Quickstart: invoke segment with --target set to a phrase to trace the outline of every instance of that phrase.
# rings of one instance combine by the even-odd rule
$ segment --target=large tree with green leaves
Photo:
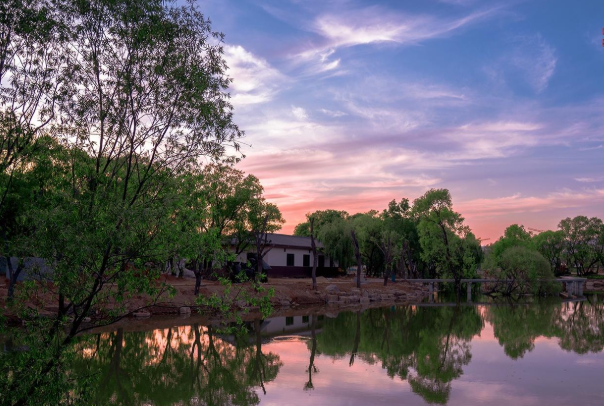
[[[562,262],[564,246],[564,233],[560,230],[555,231],[547,230],[533,236],[532,241],[533,247],[549,261],[551,268],[555,275],[559,275],[562,271]]]
[[[468,226],[464,225],[462,216],[453,210],[451,197],[448,189],[432,189],[413,202],[413,211],[418,220],[418,229],[420,242],[422,249],[422,259],[430,265],[437,276],[452,276],[455,280],[456,289],[459,293],[461,280],[465,277],[473,277],[480,261],[480,243],[471,232]]]
[[[595,217],[589,218],[585,216],[577,216],[573,218],[567,218],[560,221],[559,227],[564,236],[565,244],[565,259],[568,267],[576,269],[577,275],[581,276],[593,271],[594,266],[597,266],[602,260],[604,256],[604,225],[601,219]]]
[[[56,2],[57,19],[66,25],[61,38],[44,37],[43,47],[23,41],[24,54],[34,56],[47,49],[57,53],[53,73],[59,75],[63,98],[54,98],[55,86],[44,87],[42,100],[52,100],[53,137],[63,144],[66,152],[58,164],[67,170],[47,187],[26,217],[35,219],[35,226],[21,244],[30,255],[45,258],[52,269],[52,284],[24,285],[19,294],[33,294],[55,303],[56,310],[51,318],[27,325],[43,338],[36,344],[40,350],[23,353],[14,363],[2,363],[1,393],[15,405],[42,403],[47,391],[56,387],[51,372],[59,367],[64,350],[76,335],[91,327],[83,323],[92,315],[92,323],[110,323],[124,316],[126,301],[137,293],[149,294],[151,304],[165,292],[166,287],[156,281],[162,265],[169,256],[177,240],[172,218],[181,203],[175,179],[198,165],[201,157],[224,160],[227,147],[237,150],[241,132],[232,120],[232,110],[226,91],[229,83],[221,47],[222,34],[213,31],[208,20],[192,2],[182,5],[160,0],[115,1],[66,1]],[[26,4],[9,2],[7,15],[27,14]],[[23,72],[25,79],[37,80],[35,74]],[[8,110],[7,98],[2,97],[2,110]],[[31,310],[24,309],[23,317],[32,318]],[[13,111],[21,119],[28,120],[22,113]]]

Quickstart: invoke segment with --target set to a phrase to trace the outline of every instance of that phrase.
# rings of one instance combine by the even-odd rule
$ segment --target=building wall
[[[267,273],[269,278],[274,277],[306,278],[311,276],[312,272],[312,267],[313,261],[312,250],[308,248],[292,248],[274,247],[265,255],[264,260],[271,268]],[[317,271],[317,276],[333,277],[338,276],[338,268],[336,262],[332,268],[329,258],[323,254],[319,254],[325,257],[324,267],[318,266]],[[247,251],[237,256],[237,261],[244,263],[247,261]],[[294,254],[294,266],[287,266],[287,254]],[[304,255],[309,255],[309,266],[304,266],[303,259]],[[254,252],[251,248],[248,252]]]
[[[310,266],[312,266],[313,262],[312,250],[303,248],[282,248],[276,247],[272,249],[265,255],[264,260],[269,266],[287,266],[287,254],[294,254],[294,267],[303,267],[303,255],[310,255]],[[237,261],[243,262],[247,262],[247,253],[245,252],[238,256]],[[329,258],[325,255],[325,266],[330,266]],[[253,252],[251,249],[249,252]]]

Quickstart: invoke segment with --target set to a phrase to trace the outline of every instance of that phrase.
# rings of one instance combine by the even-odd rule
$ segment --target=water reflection
[[[196,325],[144,332],[126,333],[120,328],[116,332],[99,334],[79,343],[79,352],[82,356],[75,366],[79,373],[93,373],[99,377],[98,384],[93,390],[97,404],[128,405],[171,405],[183,403],[190,405],[255,405],[260,402],[256,387],[265,390],[265,384],[276,377],[282,364],[277,354],[263,352],[260,328],[254,336],[255,341],[242,340],[232,343],[218,335],[212,326],[207,327]],[[259,320],[254,325],[259,327]]]
[[[366,404],[365,396],[404,398],[414,404],[459,404],[462,393],[475,389],[477,396],[487,396],[479,390],[490,379],[499,388],[511,385],[516,373],[535,366],[549,380],[545,362],[528,356],[537,347],[542,346],[558,356],[566,352],[573,354],[565,374],[572,376],[592,375],[587,365],[595,362],[600,369],[604,366],[604,305],[594,297],[588,301],[567,303],[556,301],[486,306],[426,307],[404,306],[343,313],[330,317],[314,315],[258,320],[248,323],[248,334],[234,337],[218,334],[215,327],[195,325],[142,332],[126,332],[122,329],[81,339],[76,349],[78,356],[73,367],[77,372],[97,378],[91,390],[96,403],[116,405],[255,405],[260,403],[275,404],[306,404],[304,395],[346,404]],[[487,378],[483,368],[494,360],[504,369],[492,371],[494,378]],[[546,396],[542,388],[519,388],[518,395],[534,389],[533,400]],[[595,392],[582,395],[587,402],[604,399]],[[498,344],[499,351],[483,349],[494,338]],[[598,353],[596,358],[582,359],[579,354]],[[504,363],[501,357],[504,353],[507,359],[516,361]],[[458,398],[452,398],[458,386]]]

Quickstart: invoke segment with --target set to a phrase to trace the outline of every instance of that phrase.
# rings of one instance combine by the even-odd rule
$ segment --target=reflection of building
[[[271,269],[267,271],[269,277],[310,277],[312,272],[313,258],[310,237],[306,237],[278,234],[268,234],[269,245],[273,248],[264,256],[264,261],[269,265]],[[324,276],[329,277],[336,276],[338,272],[337,263],[322,253],[323,245],[317,240],[318,261],[317,272],[317,276]],[[237,261],[246,262],[248,258],[254,255],[255,247],[249,246],[246,252],[239,254]]]
[[[311,316],[289,316],[285,317],[277,317],[264,320],[260,326],[262,336],[273,337],[283,335],[300,335],[305,336],[310,335],[311,327]],[[324,316],[320,315],[321,316],[315,316],[317,320],[316,327],[319,333]]]

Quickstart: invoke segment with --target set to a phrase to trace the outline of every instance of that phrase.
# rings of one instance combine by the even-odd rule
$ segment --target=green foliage
[[[346,269],[354,263],[354,255],[350,233],[351,227],[350,222],[342,218],[335,218],[334,220],[321,226],[318,230],[317,237],[319,241],[321,241],[324,247],[324,251],[327,255],[335,260],[341,268]]]
[[[503,292],[507,295],[515,294],[520,295],[529,293],[546,295],[547,294],[557,294],[560,287],[551,281],[554,277],[549,263],[539,252],[521,246],[517,246],[506,249],[501,257],[500,262],[500,266],[494,275],[497,279],[512,280],[508,283],[503,283]]]
[[[485,268],[490,269],[500,266],[500,262],[504,252],[508,249],[514,247],[521,247],[532,248],[533,241],[531,239],[531,235],[522,225],[514,224],[506,228],[503,236],[499,238],[496,242],[490,245],[489,249],[489,253],[486,259]]]
[[[548,230],[535,235],[532,239],[532,246],[549,261],[553,273],[557,276],[562,273],[562,259],[564,247],[564,234],[561,230],[555,231]]]
[[[463,224],[463,218],[460,214],[453,211],[451,197],[449,191],[445,189],[432,189],[414,201],[413,212],[418,221],[418,232],[422,252],[421,256],[434,272],[434,276],[451,276],[457,280],[474,276],[481,256],[479,252],[480,244],[468,227]]]
[[[341,219],[345,219],[349,216],[346,211],[330,210],[318,210],[312,213],[309,213],[306,215],[307,221],[300,223],[295,227],[294,231],[294,235],[299,236],[303,236],[310,237],[310,224],[308,220],[311,217],[315,218],[315,223],[314,227],[317,233],[320,233],[320,231],[324,226],[332,223],[337,220]]]
[[[191,1],[183,5],[163,0],[71,2],[9,0],[0,6],[0,93],[0,224],[2,256],[43,257],[50,272],[29,273],[30,280],[19,285],[9,311],[28,322],[22,341],[28,344],[28,351],[12,354],[0,382],[0,391],[7,402],[19,404],[68,403],[66,386],[85,377],[58,375],[74,337],[95,325],[103,325],[123,318],[132,307],[131,299],[146,298],[143,307],[173,294],[173,289],[158,280],[167,261],[183,253],[206,263],[228,261],[222,238],[270,211],[272,227],[283,222],[277,207],[264,201],[259,180],[223,165],[200,166],[203,158],[222,163],[238,162],[240,155],[227,155],[227,149],[238,154],[241,132],[232,119],[221,34],[213,31],[209,21]],[[248,300],[268,313],[270,292],[259,290]],[[54,309],[42,320],[37,309]]]
[[[559,227],[564,236],[565,242],[565,254],[564,258],[568,267],[574,268],[578,276],[581,276],[593,271],[591,270],[600,263],[604,265],[604,224],[601,219],[595,217],[589,218],[585,216],[577,216],[573,218],[566,218],[559,223]]]

